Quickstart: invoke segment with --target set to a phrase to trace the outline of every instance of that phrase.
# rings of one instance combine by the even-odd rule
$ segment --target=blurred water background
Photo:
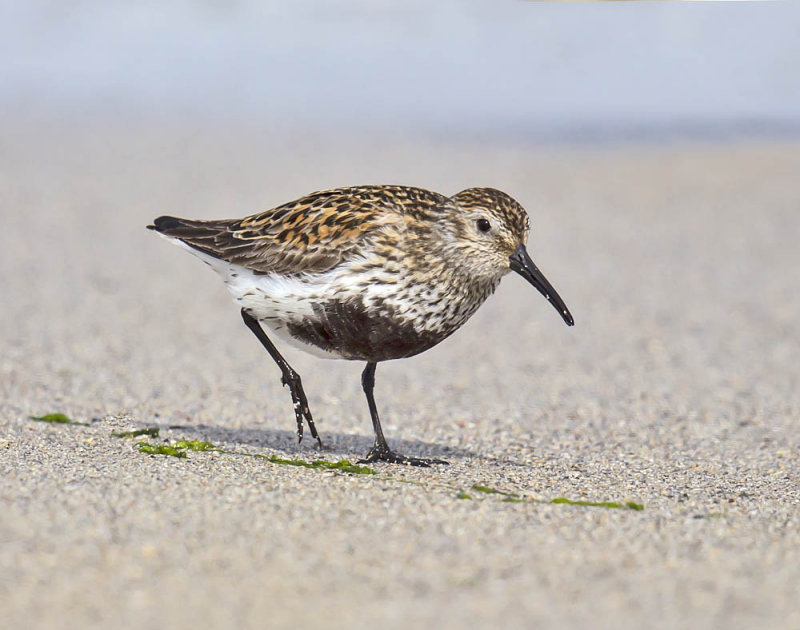
[[[269,2],[255,0],[175,2],[3,1],[0,10],[0,111],[5,119],[35,115],[67,119],[89,117],[211,121],[222,124],[260,124],[283,130],[389,130],[432,135],[588,142],[661,140],[666,138],[725,139],[745,136],[800,137],[800,2],[714,2],[570,3],[455,1],[397,3],[380,0]]]

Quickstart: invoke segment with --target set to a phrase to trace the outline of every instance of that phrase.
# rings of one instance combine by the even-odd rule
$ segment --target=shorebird
[[[436,345],[460,327],[494,291],[506,273],[516,271],[552,303],[568,326],[575,322],[563,301],[531,259],[526,249],[530,221],[523,207],[507,194],[493,188],[470,188],[450,197],[421,188],[387,185],[338,188],[317,192],[243,219],[193,220],[161,215],[148,227],[199,257],[221,276],[241,310],[241,316],[281,370],[283,384],[289,387],[295,411],[298,439],[302,441],[304,424],[322,446],[299,375],[288,363],[261,327],[262,323],[280,339],[318,356],[367,362],[361,378],[375,434],[375,442],[363,462],[385,462],[424,466],[445,461],[404,456],[391,450],[385,440],[373,394],[376,368],[379,362],[414,356]]]

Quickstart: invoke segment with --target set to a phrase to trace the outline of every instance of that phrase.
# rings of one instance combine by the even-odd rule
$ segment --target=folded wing
[[[423,212],[447,199],[442,195],[423,189],[399,186],[364,186],[321,191],[243,219],[201,221],[164,216],[158,218],[149,227],[168,237],[177,239],[198,250],[216,258],[245,267],[257,273],[295,274],[325,272],[351,257],[381,230],[394,225],[402,228],[404,217],[412,213]]]

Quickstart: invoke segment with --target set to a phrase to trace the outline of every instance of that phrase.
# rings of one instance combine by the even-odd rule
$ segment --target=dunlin
[[[564,302],[529,257],[526,246],[530,220],[522,206],[507,194],[493,188],[470,188],[450,197],[419,188],[386,185],[352,187],[321,191],[240,220],[191,220],[162,215],[149,227],[198,256],[220,274],[241,309],[242,318],[280,368],[283,384],[289,386],[295,410],[299,440],[306,422],[313,437],[320,441],[300,378],[264,332],[262,322],[282,340],[321,357],[366,361],[362,379],[375,433],[375,443],[363,461],[378,461],[423,466],[444,461],[403,456],[391,450],[384,438],[373,394],[377,362],[417,355],[442,341],[466,322],[510,270],[519,273],[551,302],[568,325],[575,323]]]

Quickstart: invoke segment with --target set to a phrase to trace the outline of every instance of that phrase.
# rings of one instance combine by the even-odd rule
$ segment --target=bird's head
[[[462,191],[450,198],[449,225],[452,237],[446,245],[448,257],[473,278],[483,278],[496,281],[511,270],[517,272],[538,290],[559,312],[566,323],[571,326],[574,322],[572,316],[561,298],[530,258],[526,246],[529,229],[529,220],[526,211],[516,200],[501,191],[490,188],[472,188]]]

